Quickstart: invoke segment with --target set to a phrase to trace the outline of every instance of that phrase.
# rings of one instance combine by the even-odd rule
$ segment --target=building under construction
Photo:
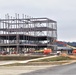
[[[7,14],[6,16],[5,14],[5,19],[0,19],[0,51],[9,51],[10,53],[14,51],[18,52],[16,53],[21,53],[19,52],[28,50],[32,49],[37,50],[45,48],[49,48],[56,49],[56,45],[54,45],[55,41],[57,38],[57,22],[48,18],[35,18],[27,16],[23,14],[21,18],[19,15],[20,14],[15,14],[15,17],[10,16]]]

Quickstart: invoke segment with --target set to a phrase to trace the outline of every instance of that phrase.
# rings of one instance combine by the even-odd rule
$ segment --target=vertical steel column
[[[2,28],[1,25],[2,27],[1,22],[1,20],[0,22],[0,30]],[[0,44],[2,44],[2,40],[0,36]],[[0,49],[1,53],[2,51],[1,47],[2,48],[1,46],[0,46],[1,51]],[[0,31],[0,35],[2,33],[1,30]]]
[[[55,28],[54,33],[54,44],[55,44],[55,43],[57,39],[57,23],[55,21],[54,26],[55,27],[54,30]],[[57,45],[55,45],[54,46],[54,50],[57,50]]]
[[[5,34],[7,34],[7,24],[5,22],[5,27],[6,31]],[[5,43],[6,45],[7,42],[7,38],[6,36]],[[5,15],[5,20],[7,17],[7,15]],[[3,29],[4,29],[4,28],[3,27]],[[7,50],[7,47],[6,48]]]
[[[35,31],[35,36],[37,37],[36,40],[36,46],[37,44],[36,48],[38,51],[38,36],[37,32],[39,31]],[[36,22],[35,27],[39,27],[36,25],[38,25]],[[35,19],[36,21],[38,20],[36,19]]]
[[[3,31],[2,33],[4,34],[4,20],[3,22],[3,27],[2,25]],[[3,45],[4,43],[4,37],[3,39]]]
[[[23,40],[25,43],[25,33],[24,29],[25,31],[24,27],[25,29],[24,18],[24,14],[22,15],[23,17],[22,16],[23,20],[23,25],[21,30],[23,31]],[[24,42],[23,51],[25,48],[25,44]]]
[[[47,49],[48,47],[48,29],[46,29],[47,35],[46,34],[47,38]],[[46,28],[48,28],[48,20],[46,23]]]
[[[33,24],[33,29],[34,27],[33,31],[34,35],[34,44],[36,44],[36,40],[35,31],[35,22]],[[35,50],[37,49],[35,48],[37,47],[33,46]],[[34,17],[33,20],[34,22],[35,21]]]
[[[28,43],[29,45],[29,41],[30,33],[30,24],[28,24],[28,30],[29,28],[28,33]],[[27,19],[29,19],[29,16],[27,16]],[[27,21],[28,23],[28,20]],[[29,47],[28,48],[29,50]]]
[[[27,37],[27,32],[25,32],[25,41],[27,41],[28,40],[28,37]],[[27,51],[27,42],[25,42],[25,47]],[[25,28],[27,28],[27,26],[25,22]],[[25,15],[25,19],[27,19],[26,15]],[[27,21],[26,21],[27,22]]]
[[[18,52],[20,52],[20,37],[19,39],[20,35],[18,34],[22,34],[18,32],[20,31],[17,31],[18,37],[17,35],[18,43]],[[17,21],[18,25],[17,23],[17,29],[19,29],[19,14],[17,14],[18,18],[17,19],[18,23]]]
[[[51,39],[51,45],[53,45],[54,44],[53,39],[54,41],[54,29],[53,31],[54,27],[52,22],[51,24],[52,29],[51,32],[52,32]],[[54,49],[54,46],[50,47],[53,49]]]
[[[8,21],[7,32],[8,32],[7,35],[7,40],[8,44],[7,51],[9,48],[9,40],[10,42],[9,37],[9,25],[10,27],[9,22],[9,14],[7,14],[7,19],[8,19],[7,23]]]
[[[16,30],[16,37],[17,47],[17,53],[19,53],[19,33],[18,35]],[[16,16],[16,28],[17,30],[17,21],[18,23],[17,18],[17,14],[15,14]]]
[[[19,53],[19,34],[16,35],[17,45],[17,53]]]
[[[57,38],[57,23],[55,23],[56,25],[56,40]]]
[[[30,21],[31,17],[29,15],[29,44],[31,45],[31,39],[30,41],[31,31],[31,25]],[[29,47],[31,48],[33,47]]]

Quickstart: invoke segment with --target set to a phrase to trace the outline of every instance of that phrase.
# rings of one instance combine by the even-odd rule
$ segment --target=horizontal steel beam
[[[48,31],[46,30],[51,31],[56,31],[56,29],[47,27],[35,27],[31,28],[8,28],[10,29],[3,28],[1,29],[0,27],[0,31],[13,32],[22,32],[35,31]]]

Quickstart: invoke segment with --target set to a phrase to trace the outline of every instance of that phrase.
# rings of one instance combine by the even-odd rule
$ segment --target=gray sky
[[[57,21],[58,31],[58,40],[67,41],[76,41],[76,0],[0,0],[0,18],[4,17],[5,14],[9,13],[10,15],[14,15],[16,13],[23,14],[23,13],[30,16],[35,17],[47,17],[49,18]]]

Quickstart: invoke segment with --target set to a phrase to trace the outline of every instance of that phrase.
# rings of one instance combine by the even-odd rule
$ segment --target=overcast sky
[[[76,0],[0,0],[0,18],[4,17],[5,14],[9,13],[10,15],[14,15],[16,13],[23,14],[23,13],[30,16],[35,17],[47,17],[49,18],[57,21],[58,33],[58,40],[67,41],[76,41]]]

